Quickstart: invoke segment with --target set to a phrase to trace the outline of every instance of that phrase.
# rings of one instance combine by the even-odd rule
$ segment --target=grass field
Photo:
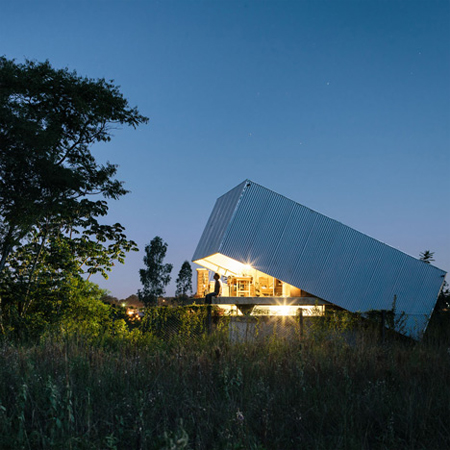
[[[310,333],[302,339],[289,341],[275,337],[260,342],[230,343],[225,330],[211,335],[177,335],[169,339],[137,330],[129,333],[91,337],[80,335],[46,337],[35,343],[22,344],[3,342],[0,346],[0,449],[204,449],[443,449],[450,448],[450,353],[445,346],[395,342],[380,344],[374,339],[360,337],[350,345],[337,332],[324,334]]]

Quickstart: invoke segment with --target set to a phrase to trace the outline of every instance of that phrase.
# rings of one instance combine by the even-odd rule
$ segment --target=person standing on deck
[[[219,294],[221,290],[220,276],[217,272],[214,275],[215,282],[214,291],[205,295],[205,304],[210,305],[212,304],[212,297],[217,297]]]

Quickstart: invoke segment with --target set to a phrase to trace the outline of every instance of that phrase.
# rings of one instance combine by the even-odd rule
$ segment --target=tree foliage
[[[182,299],[186,299],[192,292],[192,269],[190,264],[188,261],[184,261],[178,275],[176,282],[176,290],[175,295]]]
[[[434,257],[434,252],[428,251],[430,250],[425,250],[424,252],[420,253],[420,260],[428,264],[429,264],[434,261],[435,261],[433,257]]]
[[[139,271],[141,282],[143,286],[143,289],[138,291],[138,298],[147,306],[152,306],[157,304],[158,297],[162,296],[165,292],[165,288],[171,279],[170,273],[171,273],[173,266],[172,264],[165,264],[163,263],[167,250],[167,243],[163,242],[162,237],[156,236],[145,248],[145,255],[143,259],[146,268]]]
[[[135,127],[149,120],[131,107],[115,85],[102,79],[96,80],[81,77],[67,69],[54,69],[48,61],[41,63],[26,61],[23,65],[0,56],[0,271],[4,268],[9,254],[34,227],[44,221],[90,211],[97,217],[107,213],[107,205],[105,200],[92,201],[89,197],[94,194],[99,194],[105,199],[111,198],[116,199],[127,192],[120,181],[114,178],[118,167],[108,162],[104,165],[98,163],[90,151],[91,146],[97,142],[108,142],[111,138],[111,129],[119,124]]]
[[[24,321],[28,313],[41,314],[45,321],[53,320],[75,296],[74,291],[85,290],[85,278],[97,272],[106,277],[115,261],[123,262],[127,251],[136,250],[136,243],[127,239],[121,224],[105,225],[98,220],[108,213],[107,200],[119,198],[127,192],[120,181],[115,178],[117,167],[111,163],[99,164],[90,151],[94,143],[110,141],[112,129],[120,125],[137,126],[149,120],[131,107],[115,85],[102,79],[95,80],[80,76],[66,69],[54,69],[48,61],[41,63],[26,61],[23,65],[0,56],[0,328],[11,327]]]
[[[450,290],[449,285],[445,279],[440,293],[438,297],[437,308],[439,310],[444,310],[449,311],[450,307]]]
[[[136,249],[134,242],[126,239],[121,225],[103,226],[95,225],[79,230],[53,223],[53,227],[33,228],[34,232],[27,237],[27,241],[10,254],[7,267],[0,278],[0,286],[2,313],[2,320],[8,322],[10,327],[14,323],[18,325],[30,312],[40,312],[51,322],[50,316],[55,313],[55,308],[59,309],[62,302],[69,301],[73,293],[73,286],[80,286],[83,280],[90,277],[94,273],[101,273],[105,278],[116,260],[123,262],[126,251]]]

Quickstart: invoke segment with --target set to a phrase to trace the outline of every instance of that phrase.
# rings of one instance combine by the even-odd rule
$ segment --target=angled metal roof
[[[446,272],[400,251],[259,185],[248,179],[217,200],[192,260],[197,261],[219,253],[279,279],[349,311],[390,310],[396,297],[396,311],[405,313],[405,333],[416,338],[424,331],[436,303]]]

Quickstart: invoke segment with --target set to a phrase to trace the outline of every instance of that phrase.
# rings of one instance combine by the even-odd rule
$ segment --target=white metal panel
[[[408,313],[407,324],[409,334],[417,336],[423,329],[434,308],[445,274],[442,270],[408,255],[248,180],[218,199],[194,255],[194,261],[215,253],[219,253],[248,265],[350,311],[368,311],[374,309],[391,309],[395,295],[397,311]]]
[[[203,258],[219,251],[222,240],[227,228],[230,224],[246,182],[244,182],[239,185],[222,196],[218,198],[200,240],[193,257],[194,261]]]

